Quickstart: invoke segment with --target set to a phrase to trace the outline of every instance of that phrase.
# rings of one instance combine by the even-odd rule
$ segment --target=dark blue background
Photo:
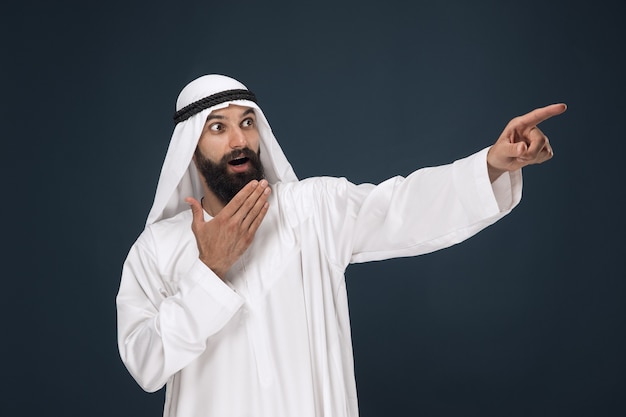
[[[464,244],[422,257],[351,266],[347,272],[361,417],[408,415],[439,416],[614,416],[626,414],[626,315],[624,191],[625,34],[623,2],[526,1],[522,2],[479,1],[413,2],[391,0],[302,4],[294,2],[59,2],[25,1],[4,6],[0,19],[3,159],[3,280],[3,415],[159,416],[162,408],[163,394],[144,394],[124,368],[116,350],[115,301],[122,261],[145,223],[170,135],[176,95],[187,82],[204,73],[232,74],[255,92],[282,146],[300,178],[316,175],[345,176],[355,182],[375,182],[425,166],[446,163],[492,144],[510,118],[551,102],[567,102],[568,112],[541,125],[555,148],[555,158],[545,165],[524,169],[524,198],[513,214]]]

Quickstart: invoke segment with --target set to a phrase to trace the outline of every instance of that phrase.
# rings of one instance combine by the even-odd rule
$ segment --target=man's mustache
[[[230,152],[222,157],[221,164],[226,164],[233,160],[238,159],[245,157],[251,160],[255,161],[259,161],[259,154],[246,147],[246,148],[237,149]]]

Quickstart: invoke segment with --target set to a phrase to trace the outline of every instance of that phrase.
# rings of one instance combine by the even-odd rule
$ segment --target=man
[[[195,80],[183,89],[177,101],[176,124],[146,228],[133,246],[124,265],[118,299],[118,342],[121,358],[134,378],[146,391],[155,391],[167,384],[164,416],[260,416],[337,417],[358,415],[344,270],[349,263],[418,255],[458,243],[504,216],[518,203],[521,195],[521,167],[551,159],[553,150],[536,124],[565,110],[565,104],[551,105],[512,120],[493,146],[450,165],[419,170],[405,178],[395,177],[376,186],[369,184],[355,185],[338,178],[314,178],[298,181],[253,96],[244,85],[226,76],[210,75]]]

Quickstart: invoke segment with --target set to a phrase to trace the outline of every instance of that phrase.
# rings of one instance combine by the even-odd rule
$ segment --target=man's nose
[[[230,147],[233,149],[245,148],[247,145],[247,139],[245,134],[242,129],[238,128],[234,128],[236,129],[233,129],[232,134],[230,140]]]

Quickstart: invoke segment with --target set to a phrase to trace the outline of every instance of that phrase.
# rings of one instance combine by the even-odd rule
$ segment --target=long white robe
[[[199,260],[189,210],[148,226],[133,246],[124,265],[118,298],[118,341],[121,358],[132,375],[146,391],[155,391],[167,384],[164,417],[284,417],[357,417],[358,411],[344,270],[349,263],[423,254],[458,243],[507,214],[521,199],[521,172],[504,174],[492,185],[487,177],[486,150],[446,166],[420,169],[406,178],[396,177],[375,186],[370,184],[354,185],[343,179],[325,177],[273,185],[269,211],[251,245],[222,281]]]

